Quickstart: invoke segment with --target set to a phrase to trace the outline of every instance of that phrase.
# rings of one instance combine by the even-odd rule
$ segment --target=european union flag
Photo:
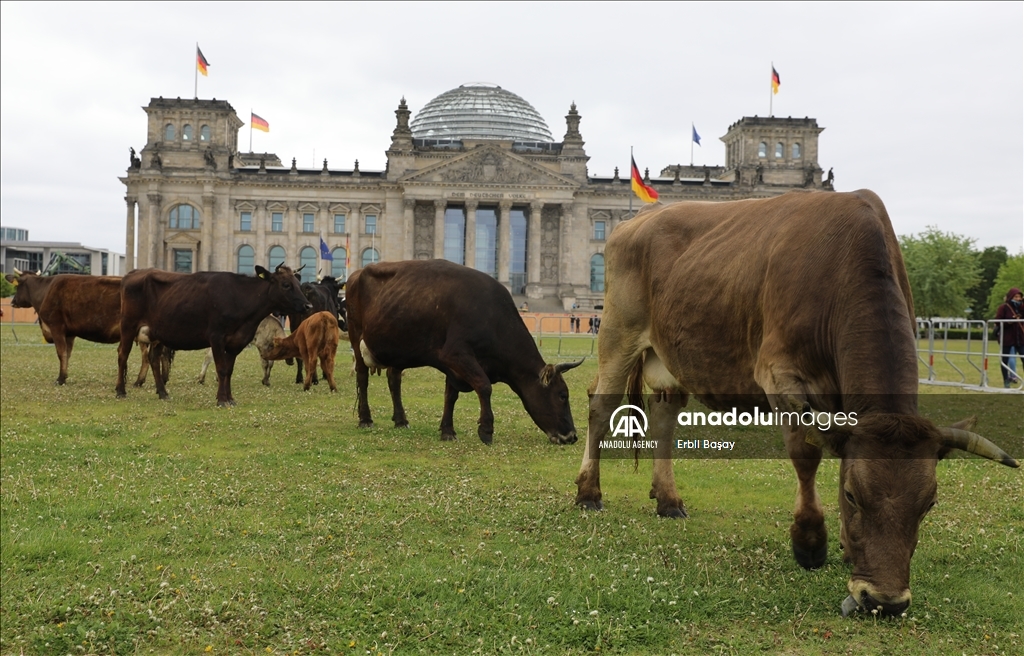
[[[699,147],[700,143],[700,139],[701,139],[694,126],[691,123],[692,131],[692,139]]]
[[[320,238],[320,247],[321,259],[326,260],[333,261],[333,255],[325,242],[321,236]]]

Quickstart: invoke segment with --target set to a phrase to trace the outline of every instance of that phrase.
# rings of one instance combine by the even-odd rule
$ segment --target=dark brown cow
[[[59,362],[59,374],[55,384],[64,385],[68,374],[68,365],[75,339],[79,337],[88,341],[108,344],[120,341],[120,290],[121,278],[117,277],[64,274],[53,276],[41,276],[31,273],[4,276],[17,288],[11,306],[20,308],[31,307],[36,311],[45,342],[54,344]],[[143,385],[150,367],[148,357],[149,345],[147,328],[143,327],[137,336],[142,358],[140,370],[134,385],[139,388]]]
[[[121,336],[133,334],[142,325],[149,325],[150,340],[155,344],[150,357],[160,399],[168,398],[163,379],[152,353],[163,349],[190,350],[212,348],[219,381],[218,406],[234,405],[230,382],[236,357],[252,340],[261,321],[274,311],[283,314],[304,310],[309,304],[299,291],[299,283],[291,269],[279,265],[273,274],[257,265],[255,277],[225,272],[207,272],[183,274],[151,269],[133,271],[124,278],[121,287]],[[125,371],[132,340],[121,338],[118,352],[118,375],[116,391],[119,398],[125,397]]]
[[[599,475],[600,445],[632,371],[654,390],[647,438],[669,445],[678,412],[692,393],[713,410],[726,411],[744,398],[749,408],[855,413],[860,419],[855,428],[827,423],[827,429],[783,425],[784,439],[799,482],[794,522],[789,530],[796,559],[805,568],[821,567],[827,555],[827,532],[814,478],[824,447],[840,458],[841,544],[853,569],[845,611],[856,605],[898,614],[910,604],[910,560],[918,540],[918,525],[936,499],[936,462],[952,448],[965,449],[1014,467],[1019,464],[986,439],[966,431],[971,421],[943,429],[917,414],[918,375],[913,301],[899,246],[882,201],[869,190],[850,193],[793,193],[772,199],[719,203],[683,203],[653,208],[616,227],[606,245],[606,291],[604,315],[598,340],[599,374],[593,390],[587,446],[579,474],[577,504],[590,509],[602,508]],[[655,460],[651,494],[660,516],[686,517],[666,452]]]
[[[442,260],[377,263],[352,273],[347,284],[348,334],[354,350],[360,427],[373,426],[367,396],[369,368],[387,368],[396,428],[408,425],[401,399],[401,370],[429,365],[446,375],[444,410],[440,427],[442,440],[454,439],[453,408],[460,392],[475,391],[480,401],[479,438],[490,445],[494,428],[490,400],[493,383],[506,383],[520,398],[534,422],[555,443],[574,443],[577,437],[569,405],[569,393],[561,373],[582,363],[550,365],[544,362],[508,291],[488,274]]]
[[[273,346],[260,354],[262,358],[270,361],[291,358],[299,358],[306,368],[304,390],[308,391],[311,386],[318,357],[323,374],[328,382],[332,392],[337,391],[334,376],[335,357],[339,339],[339,324],[334,314],[328,311],[322,311],[312,315],[306,319],[287,337],[273,337]]]

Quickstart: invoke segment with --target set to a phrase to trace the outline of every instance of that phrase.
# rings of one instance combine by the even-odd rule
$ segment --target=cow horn
[[[301,266],[292,273],[298,273],[302,271],[305,268],[306,264],[304,264]]]
[[[18,269],[18,268],[14,267],[12,269],[15,275],[20,276],[24,274]]]
[[[939,430],[942,437],[941,442],[946,447],[959,449],[999,462],[1004,465],[1015,468],[1020,466],[1018,462],[989,440],[980,435],[966,430],[949,427],[941,427]]]
[[[585,358],[577,362],[561,363],[554,365],[554,369],[556,373],[563,373],[579,366],[585,361]]]

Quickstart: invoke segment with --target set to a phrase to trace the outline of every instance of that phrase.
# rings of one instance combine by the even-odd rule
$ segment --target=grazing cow
[[[910,605],[910,561],[918,539],[918,525],[936,500],[936,463],[953,448],[964,449],[1014,467],[1019,464],[985,438],[968,432],[972,421],[941,429],[917,413],[918,373],[913,302],[899,246],[882,201],[870,190],[850,193],[792,193],[771,199],[718,203],[688,202],[650,208],[617,227],[606,244],[606,287],[604,316],[598,339],[599,371],[592,392],[587,445],[578,477],[577,505],[600,510],[599,447],[632,373],[653,389],[647,439],[669,445],[677,415],[691,393],[713,410],[724,411],[741,403],[752,409],[856,414],[856,427],[823,420],[811,429],[792,422],[782,426],[786,447],[796,471],[798,486],[795,514],[790,533],[795,560],[806,569],[821,567],[827,555],[826,527],[814,479],[824,448],[840,458],[841,545],[853,569],[843,614],[858,606],[897,615]],[[664,449],[655,461],[651,493],[660,516],[686,517]]]
[[[309,305],[300,292],[299,283],[291,269],[280,264],[273,273],[257,265],[255,277],[225,272],[206,272],[183,274],[151,269],[133,271],[124,278],[121,287],[121,338],[118,353],[118,375],[116,391],[119,398],[125,397],[124,378],[127,359],[131,349],[131,340],[123,337],[132,334],[143,324],[150,326],[150,339],[161,346],[150,351],[159,398],[169,398],[152,352],[165,349],[188,350],[212,348],[219,381],[218,406],[235,405],[231,392],[230,381],[236,356],[253,338],[261,321],[273,312],[286,314],[303,310]]]
[[[332,392],[337,391],[334,376],[335,357],[339,339],[339,328],[337,319],[331,312],[323,311],[306,318],[289,337],[274,337],[272,347],[262,356],[269,360],[279,360],[287,358],[298,358],[306,365],[306,375],[304,383],[304,391],[310,389],[318,358],[324,375]]]
[[[63,274],[52,276],[42,276],[31,273],[23,273],[16,270],[15,275],[4,276],[17,288],[11,305],[18,308],[32,307],[37,313],[45,342],[54,344],[59,362],[59,374],[55,384],[64,385],[68,374],[68,365],[75,339],[79,337],[88,341],[108,344],[120,341],[120,277]],[[143,325],[136,337],[142,356],[142,363],[134,386],[141,387],[145,381],[150,366],[148,356],[149,347],[148,328]],[[169,368],[171,353],[164,353],[165,368]]]
[[[274,344],[274,338],[286,336],[280,319],[272,315],[265,318],[258,326],[253,342],[260,356],[263,374],[262,385],[270,387],[270,374],[275,360],[265,358],[265,354]],[[212,348],[208,348],[202,365],[201,372],[197,380],[200,384],[204,384],[207,370],[214,360]]]
[[[315,283],[302,283],[301,288],[303,294],[313,307],[309,312],[289,315],[289,323],[293,331],[308,317],[317,312],[326,311],[334,315],[342,330],[346,330],[342,317],[340,294],[343,284],[339,286],[335,278],[328,276]],[[303,361],[297,360],[296,384],[303,383]],[[318,384],[317,372],[313,371],[312,384]],[[291,364],[290,357],[286,363]]]
[[[354,350],[360,427],[373,426],[366,394],[370,368],[387,367],[396,428],[408,425],[401,399],[401,370],[429,365],[446,375],[445,402],[440,428],[442,440],[454,439],[453,408],[460,392],[475,391],[480,401],[479,436],[486,445],[492,442],[494,420],[490,400],[493,383],[502,382],[512,388],[537,426],[555,443],[574,443],[577,437],[569,405],[569,395],[562,373],[583,363],[545,364],[508,291],[490,275],[442,260],[389,262],[373,264],[353,273],[347,282],[348,334]]]

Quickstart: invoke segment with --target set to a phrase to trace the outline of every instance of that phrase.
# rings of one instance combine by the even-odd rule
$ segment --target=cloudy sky
[[[209,78],[199,78],[199,97],[229,100],[244,121],[251,109],[270,122],[270,134],[255,133],[253,147],[318,169],[326,156],[332,168],[383,169],[398,100],[404,96],[414,114],[436,95],[467,82],[496,83],[532,102],[560,141],[570,103],[577,103],[592,175],[610,175],[615,166],[626,169],[631,145],[639,165],[655,173],[668,164],[690,162],[690,122],[702,136],[695,164],[724,164],[724,145],[718,140],[740,116],[768,115],[772,62],[783,82],[774,102],[775,116],[816,117],[821,127],[819,165],[834,168],[837,190],[874,189],[884,199],[898,234],[918,233],[929,226],[975,238],[978,246],[1003,245],[1016,253],[1024,242],[1024,17],[1021,3],[806,4],[530,3],[500,4],[247,4],[183,3],[53,4],[4,2],[0,8],[0,125],[2,224],[29,229],[31,239],[70,241],[125,252],[123,185],[129,146],[142,149],[147,119],[141,108],[153,97],[192,97],[196,41],[211,64]],[[238,142],[247,148],[250,130],[243,127]]]

